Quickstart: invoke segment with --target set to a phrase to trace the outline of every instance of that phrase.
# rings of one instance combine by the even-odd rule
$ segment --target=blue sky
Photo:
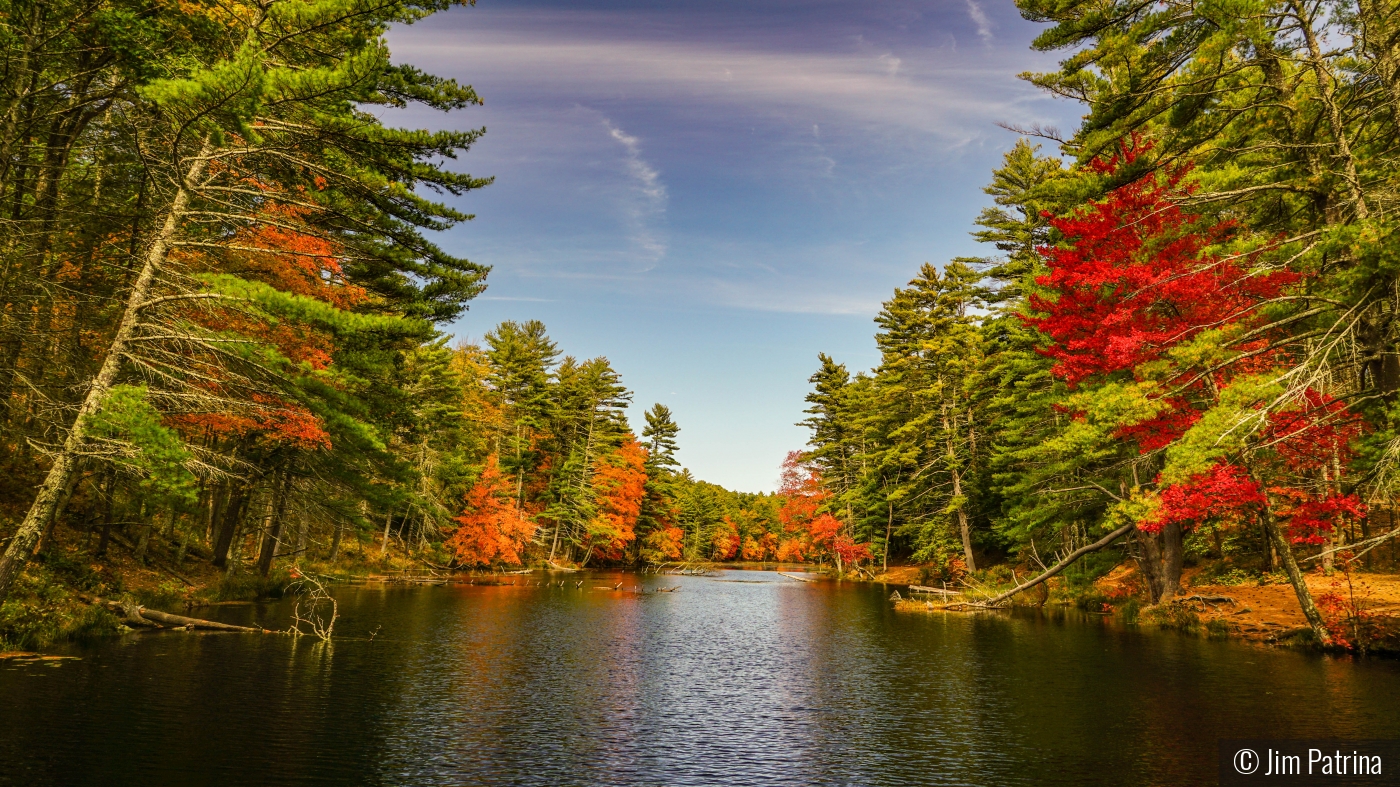
[[[1019,72],[1052,68],[1057,56],[1029,50],[1038,27],[1022,20],[1009,0],[944,0],[633,2],[480,0],[390,34],[395,58],[475,86],[486,105],[446,116],[415,113],[402,124],[488,128],[485,137],[458,165],[467,172],[496,177],[494,184],[459,201],[476,219],[442,238],[445,248],[492,267],[488,290],[450,330],[475,341],[501,320],[541,319],[566,354],[607,357],[636,394],[630,418],[639,429],[642,410],[659,401],[671,407],[681,428],[679,459],[699,477],[743,492],[773,490],[784,453],[804,446],[803,399],[820,350],[858,370],[876,363],[872,319],[884,301],[926,262],[988,252],[969,239],[970,222],[988,201],[980,190],[1016,137],[996,123],[1075,126],[1080,108],[1045,96],[1015,77]]]

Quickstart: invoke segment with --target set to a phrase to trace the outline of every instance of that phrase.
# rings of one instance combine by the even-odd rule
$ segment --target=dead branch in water
[[[1115,541],[1131,532],[1135,529],[1135,524],[1129,523],[1108,534],[1098,541],[1075,550],[1054,566],[1033,579],[983,602],[978,605],[988,607],[995,606],[1008,599],[1051,578],[1085,555],[1102,549],[1110,545]]]
[[[338,605],[334,597],[326,591],[320,582],[309,576],[304,576],[290,587],[300,585],[307,590],[303,595],[299,596],[293,611],[293,624],[285,633],[298,637],[310,633],[324,642],[330,642],[335,624],[338,617]],[[322,616],[322,609],[329,604],[329,620]],[[309,628],[309,632],[301,630],[303,625]]]
[[[102,607],[121,616],[122,620],[129,625],[147,628],[177,628],[247,633],[268,633],[265,629],[230,624],[172,614],[146,608],[140,605],[95,597],[79,595],[80,599],[90,604]]]

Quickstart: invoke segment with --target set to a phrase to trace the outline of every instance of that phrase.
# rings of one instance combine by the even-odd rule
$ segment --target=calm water
[[[278,636],[163,634],[133,636],[76,651],[83,658],[49,665],[0,666],[0,783],[95,785],[749,785],[879,785],[1214,784],[1217,737],[1400,738],[1400,666],[1393,662],[1356,663],[1163,634],[1115,630],[1096,619],[896,614],[878,589],[862,585],[794,582],[770,573],[725,572],[719,578],[625,577],[627,584],[684,585],[680,593],[638,595],[526,587],[343,588],[334,648]],[[285,625],[286,606],[219,608],[222,618]]]

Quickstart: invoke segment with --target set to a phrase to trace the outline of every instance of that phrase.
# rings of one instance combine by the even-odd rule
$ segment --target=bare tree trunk
[[[970,524],[963,506],[960,502],[957,512],[966,565],[969,572],[976,572],[976,568],[970,536]],[[962,495],[960,474],[955,468],[952,472],[953,490],[954,496],[960,498]]]
[[[140,529],[134,556],[137,561],[143,564],[148,563],[146,556],[154,526],[155,515],[148,512],[146,501],[143,500],[138,509],[138,518],[140,522]]]
[[[884,544],[882,559],[882,572],[888,573],[888,566],[889,544],[892,532],[893,506],[887,500],[887,509],[888,513],[887,524],[887,529]]]
[[[206,142],[175,194],[162,226],[143,255],[142,265],[128,298],[122,318],[99,370],[89,384],[85,398],[51,467],[32,505],[0,560],[0,601],[5,598],[31,555],[34,547],[44,529],[53,517],[63,492],[80,458],[80,451],[87,439],[87,423],[99,410],[106,396],[115,383],[129,344],[134,335],[139,319],[172,242],[180,227],[189,203],[189,184],[199,179],[206,168],[208,146]]]
[[[1369,212],[1358,174],[1355,160],[1335,93],[1333,75],[1325,68],[1320,44],[1313,26],[1313,20],[1302,3],[1295,0],[1292,5],[1310,54],[1309,64],[1314,73],[1321,100],[1326,110],[1338,157],[1343,165],[1343,173],[1358,219],[1364,220],[1368,218]]]
[[[1097,542],[1081,547],[1070,554],[1062,561],[1031,580],[983,602],[987,606],[993,606],[1002,602],[1021,592],[1041,584],[1061,572],[1074,562],[1085,555],[1095,551],[1101,550],[1135,529],[1135,525],[1131,523],[1121,527],[1105,536]],[[1042,599],[1041,605],[1045,604]]]
[[[337,517],[331,548],[329,553],[328,562],[333,563],[338,557],[343,531],[343,521]]]
[[[1331,644],[1331,638],[1321,614],[1313,600],[1304,578],[1294,558],[1291,548],[1268,508],[1264,507],[1260,514],[1261,523],[1267,534],[1293,587],[1303,613],[1318,642],[1325,647]]]
[[[248,497],[248,491],[245,485],[235,481],[223,509],[222,523],[219,528],[213,548],[212,564],[217,567],[226,567],[229,553],[241,519]]]
[[[280,535],[282,530],[291,475],[289,469],[283,469],[282,478],[274,497],[268,504],[272,512],[271,520],[266,528],[259,556],[258,572],[261,577],[269,576],[275,554],[280,543]]]

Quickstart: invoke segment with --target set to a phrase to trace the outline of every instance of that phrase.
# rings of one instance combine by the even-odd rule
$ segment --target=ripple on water
[[[1096,619],[896,614],[880,589],[856,584],[775,582],[772,574],[734,571],[715,577],[625,577],[626,585],[682,585],[680,594],[642,594],[518,586],[342,589],[340,639],[332,648],[278,637],[159,635],[99,644],[57,667],[0,669],[0,784],[281,785],[317,784],[422,785],[900,785],[1197,784],[1214,782],[1217,737],[1400,737],[1399,678],[1395,663],[1354,663],[1187,638],[1114,630]],[[223,610],[277,622],[285,606]]]

